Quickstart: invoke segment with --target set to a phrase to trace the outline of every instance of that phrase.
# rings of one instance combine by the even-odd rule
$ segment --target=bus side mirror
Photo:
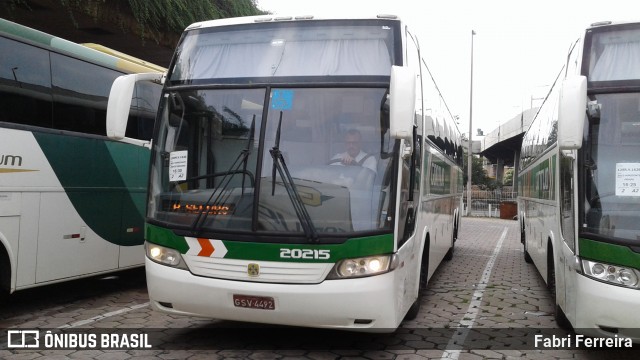
[[[413,138],[413,134],[415,107],[416,75],[413,70],[407,67],[392,66],[389,96],[390,100],[389,108],[390,112],[390,134],[393,139],[403,139],[408,140],[410,144]]]
[[[135,86],[138,81],[152,81],[160,83],[163,73],[141,73],[139,74],[131,74],[118,77],[113,83],[109,95],[107,108],[106,125],[107,136],[111,139],[116,140],[122,140],[125,136],[129,114]]]
[[[585,76],[573,76],[564,80],[561,84],[558,120],[558,145],[561,150],[577,150],[582,146],[582,142],[587,105],[587,80]]]

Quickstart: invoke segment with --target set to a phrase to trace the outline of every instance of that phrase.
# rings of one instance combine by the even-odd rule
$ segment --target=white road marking
[[[97,321],[114,316],[119,315],[135,310],[148,306],[151,303],[147,302],[145,303],[139,304],[124,308],[119,310],[113,311],[84,320],[78,321],[70,324],[66,324],[58,327],[59,329],[74,328],[86,325]]]
[[[490,278],[492,270],[508,231],[508,227],[505,227],[499,240],[489,260],[486,265],[479,283],[476,285],[476,289],[473,294],[467,311],[459,323],[458,328],[447,345],[447,349],[463,346],[469,331],[473,327],[482,302],[483,295]],[[447,350],[442,354],[442,359],[449,359],[458,360],[461,350]]]

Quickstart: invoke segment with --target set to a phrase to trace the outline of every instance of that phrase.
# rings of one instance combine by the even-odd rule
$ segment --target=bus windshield
[[[640,243],[640,223],[637,218],[640,211],[640,194],[638,190],[640,181],[640,161],[638,157],[640,150],[640,94],[605,94],[595,95],[600,113],[591,117],[585,147],[584,161],[586,174],[584,187],[585,193],[585,223],[583,231]]]
[[[152,164],[151,199],[148,218],[172,227],[200,233],[238,231],[308,235],[307,226],[320,236],[366,231],[387,232],[391,229],[390,197],[393,178],[391,160],[395,142],[388,140],[388,115],[384,110],[387,88],[336,88],[275,88],[179,90],[167,92],[161,105],[160,131],[154,145],[155,158]]]
[[[178,48],[177,55],[169,80],[171,84],[190,83],[212,79],[281,77],[286,76],[333,76],[346,75],[389,76],[394,59],[393,39],[394,33],[392,26],[386,26],[384,21],[351,21],[347,24],[342,22],[331,25],[326,22],[310,21],[310,22],[254,24],[250,27],[243,26],[210,28],[188,31]]]
[[[640,57],[640,29],[636,28],[634,29],[594,32],[591,42],[590,50],[588,54],[589,68],[589,81],[609,81],[632,80],[640,80],[640,68],[637,64],[637,61]]]

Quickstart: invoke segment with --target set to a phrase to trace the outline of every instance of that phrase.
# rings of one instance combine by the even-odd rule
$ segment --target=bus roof
[[[211,20],[191,24],[185,30],[221,26],[246,24],[255,23],[282,22],[290,22],[314,20],[364,20],[368,19],[373,20],[401,20],[397,15],[383,14],[368,16],[342,16],[322,17],[311,15],[263,15],[240,17]]]
[[[167,69],[121,53],[121,57],[100,49],[95,50],[90,47],[81,45],[58,37],[0,18],[0,34],[9,36],[15,39],[19,39],[26,40],[34,44],[84,60],[104,66],[116,69],[128,73],[153,72],[163,72]]]
[[[640,24],[640,21],[598,21],[600,22],[591,23],[588,27],[589,29],[596,28],[612,26],[624,25],[635,24]]]
[[[165,72],[167,69],[163,67],[132,56],[99,44],[91,43],[82,43],[81,45],[110,55],[120,59],[123,66],[128,66],[138,71],[133,72],[143,72],[146,68],[146,71],[159,72]]]

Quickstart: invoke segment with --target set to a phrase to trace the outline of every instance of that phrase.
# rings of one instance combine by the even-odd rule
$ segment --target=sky
[[[468,133],[470,116],[472,120],[472,135],[476,138],[478,128],[486,134],[525,110],[539,105],[562,67],[571,43],[577,39],[589,24],[600,21],[640,20],[629,16],[640,13],[640,2],[636,0],[408,0],[255,0],[258,7],[273,14],[329,16],[333,14],[353,14],[366,15],[389,14],[398,15],[418,37],[423,57],[435,79],[453,115],[459,116],[458,126],[461,133]],[[476,32],[472,44],[472,30]],[[470,72],[473,64],[473,77]],[[473,78],[473,90],[470,85]]]

